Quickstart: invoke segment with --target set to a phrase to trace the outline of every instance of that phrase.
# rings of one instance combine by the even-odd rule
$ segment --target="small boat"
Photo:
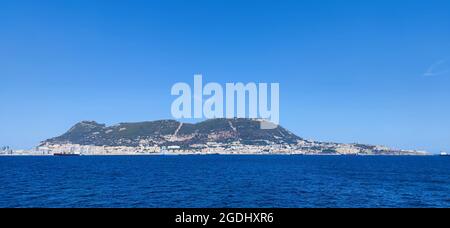
[[[54,153],[53,156],[80,156],[80,154],[68,153]]]

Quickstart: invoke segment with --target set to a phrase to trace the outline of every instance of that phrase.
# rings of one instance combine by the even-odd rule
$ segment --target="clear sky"
[[[266,1],[182,1],[46,0],[0,0],[0,145],[8,145],[18,148],[30,148],[40,141],[63,133],[79,120],[93,120],[107,124],[171,118],[170,106],[174,98],[170,94],[171,85],[180,81],[192,83],[194,73],[203,73],[205,81],[224,83],[229,82],[280,82],[281,124],[300,136],[323,141],[352,142],[389,145],[396,148],[428,150],[434,152],[450,149],[450,0],[398,1],[387,0],[367,1],[354,0]]]

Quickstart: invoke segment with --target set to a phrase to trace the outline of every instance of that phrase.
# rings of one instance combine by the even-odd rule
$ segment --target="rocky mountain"
[[[252,154],[274,153],[279,154],[329,154],[352,155],[425,155],[425,152],[391,149],[387,147],[362,144],[349,144],[326,142],[309,141],[301,138],[280,126],[272,129],[261,129],[261,124],[269,124],[261,120],[251,119],[213,119],[194,124],[184,123],[173,120],[164,120],[148,122],[130,123],[122,123],[112,126],[108,126],[92,121],[85,121],[78,123],[62,135],[42,142],[38,148],[46,153],[67,153],[100,154],[124,154],[157,153],[172,148],[174,153],[214,153],[237,154],[243,153]]]
[[[122,123],[112,126],[108,126],[92,121],[84,121],[76,124],[71,129],[61,136],[46,140],[41,144],[72,144],[102,146],[127,146],[134,147],[138,146],[155,145],[164,146],[175,145],[185,148],[195,144],[205,144],[209,142],[220,143],[227,144],[225,143],[239,142],[244,145],[262,145],[285,144],[296,144],[302,139],[280,126],[274,129],[263,130],[260,126],[262,121],[251,119],[213,119],[194,124],[183,123],[173,120],[165,120],[148,122],[130,123]]]

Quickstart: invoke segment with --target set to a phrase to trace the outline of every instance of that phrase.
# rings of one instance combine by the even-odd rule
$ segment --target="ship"
[[[449,154],[446,152],[442,152],[441,151],[440,156],[450,156],[450,154]]]
[[[81,156],[81,154],[69,153],[54,153],[53,156]]]

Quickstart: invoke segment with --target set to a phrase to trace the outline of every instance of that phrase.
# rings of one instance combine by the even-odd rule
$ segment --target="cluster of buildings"
[[[1,147],[0,148],[0,155],[10,155],[14,153],[14,151],[8,146],[3,146]]]
[[[274,144],[248,145],[242,144],[238,141],[230,143],[209,142],[205,144],[195,144],[188,147],[183,147],[176,145],[166,146],[152,145],[141,145],[137,147],[123,146],[98,146],[71,144],[49,144],[38,147],[32,154],[46,155],[61,154],[98,155],[155,155],[212,154],[288,154],[313,155],[321,154],[336,155],[375,155],[373,154],[383,155],[412,154],[410,155],[427,154],[424,152],[399,150],[395,150],[382,146],[371,146],[355,144],[348,144],[328,143],[299,140],[297,144]]]
[[[402,150],[393,150],[387,147],[381,146],[372,146],[357,144],[346,144],[317,142],[305,140],[298,140],[297,144],[279,144],[267,142],[256,145],[251,145],[243,144],[238,141],[228,143],[212,142],[203,143],[186,146],[172,145],[164,146],[144,144],[136,147],[130,146],[100,146],[72,144],[44,144],[32,150],[14,150],[6,146],[0,147],[0,155],[53,155],[58,154],[81,155],[168,155],[211,154],[227,154],[231,155],[236,154],[289,154],[312,155],[324,154],[333,155],[426,155],[427,152]]]
[[[90,145],[68,144],[53,144],[47,145],[40,146],[36,148],[37,153],[44,155],[63,154],[68,154],[91,155],[128,155],[151,154],[156,154],[161,152],[161,148],[155,146],[151,147],[147,146],[138,147],[118,146],[96,146]]]

